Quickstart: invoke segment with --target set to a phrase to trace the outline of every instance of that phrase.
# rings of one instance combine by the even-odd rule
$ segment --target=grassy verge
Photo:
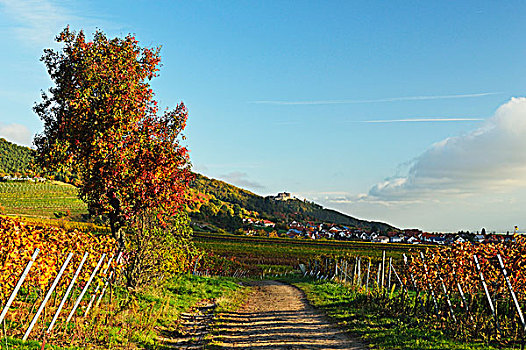
[[[224,293],[221,297],[217,299],[217,307],[215,311],[217,313],[234,312],[238,310],[243,304],[247,299],[248,294],[252,291],[250,287],[243,287],[228,293]]]
[[[2,337],[0,347],[1,350],[7,349],[27,350],[42,349],[42,343],[37,341],[24,341],[10,337]],[[79,347],[67,347],[55,346],[48,344],[44,345],[44,349],[51,350],[51,349],[64,350],[75,350],[82,349]]]
[[[158,347],[157,340],[158,335],[163,331],[175,329],[181,313],[187,310],[198,302],[205,299],[218,299],[220,308],[226,310],[235,306],[243,300],[244,290],[233,278],[215,277],[203,277],[188,275],[180,275],[157,286],[146,289],[136,293],[130,293],[125,288],[116,289],[96,310],[87,318],[78,317],[67,326],[59,324],[51,335],[47,337],[46,349],[76,349],[93,348],[97,349],[120,348],[143,348],[154,349]],[[0,349],[40,349],[43,339],[44,323],[32,332],[32,341],[24,342],[19,340],[25,329],[17,330],[8,329],[8,333],[15,333],[8,337],[2,336],[0,340]]]
[[[387,310],[372,299],[361,293],[356,292],[340,284],[327,281],[315,281],[302,279],[288,280],[305,292],[310,303],[314,306],[322,309],[335,321],[352,335],[361,339],[369,348],[380,349],[462,349],[468,350],[483,349],[491,350],[496,349],[519,349],[518,344],[513,347],[507,347],[500,344],[493,345],[482,342],[473,342],[467,343],[456,340],[446,334],[439,326],[429,322],[408,318],[394,317],[392,310]]]
[[[216,339],[214,339],[218,334],[217,326],[222,326],[226,324],[222,319],[223,315],[217,315],[218,314],[224,314],[229,315],[229,313],[233,313],[239,310],[240,308],[247,299],[248,295],[253,289],[250,287],[245,287],[226,295],[218,300],[218,306],[215,311],[216,313],[217,317],[213,323],[214,327],[209,334],[205,337],[206,341],[205,349],[223,349],[222,343]]]
[[[182,275],[173,279],[163,286],[151,288],[141,293],[137,294],[137,299],[133,301],[133,307],[139,312],[131,312],[127,322],[136,326],[130,340],[143,346],[147,345],[151,347],[156,345],[156,338],[159,331],[169,331],[176,327],[180,314],[188,309],[199,301],[206,299],[219,299],[223,305],[227,306],[230,302],[234,302],[228,296],[236,295],[234,292],[241,288],[232,278],[218,277],[203,277],[188,275]]]

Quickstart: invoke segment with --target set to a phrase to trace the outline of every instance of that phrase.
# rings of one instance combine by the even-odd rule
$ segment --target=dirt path
[[[350,338],[339,329],[333,325],[318,311],[309,306],[302,292],[296,288],[276,281],[259,281],[252,284],[254,290],[250,295],[247,303],[237,312],[219,314],[213,329],[213,335],[211,349],[256,349],[260,350],[273,349],[348,349],[363,350],[363,346]]]

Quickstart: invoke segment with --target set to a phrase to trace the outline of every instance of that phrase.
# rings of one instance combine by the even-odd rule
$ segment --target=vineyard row
[[[523,311],[526,305],[526,266],[525,261],[526,243],[523,237],[517,237],[513,242],[483,245],[460,244],[445,248],[416,252],[399,261],[386,257],[384,251],[381,259],[357,256],[351,257],[319,257],[299,266],[304,274],[319,279],[331,279],[350,286],[354,292],[365,294],[369,298],[388,307],[395,314],[437,322],[455,336],[464,339],[491,339],[501,342],[523,342],[526,325]]]

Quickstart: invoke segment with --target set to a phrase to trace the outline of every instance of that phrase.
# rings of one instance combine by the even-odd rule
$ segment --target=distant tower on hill
[[[291,194],[292,193],[285,192],[281,192],[283,193],[278,193],[278,195],[274,197],[274,200],[281,201],[286,201],[292,199]]]

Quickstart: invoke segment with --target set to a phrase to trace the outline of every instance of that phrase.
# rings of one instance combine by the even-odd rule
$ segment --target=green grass
[[[232,296],[242,287],[233,279],[224,277],[204,277],[189,275],[180,275],[168,281],[161,286],[151,287],[133,296],[127,300],[133,312],[127,312],[126,321],[133,330],[128,341],[133,343],[151,347],[155,346],[158,331],[170,331],[175,328],[181,313],[186,311],[198,302],[205,299],[222,299],[223,308],[227,308],[229,303],[235,303],[234,299],[225,298],[225,294]],[[115,344],[122,344],[127,342],[117,338],[111,339],[111,334],[108,334],[108,342]],[[120,299],[125,299],[125,293],[120,295]]]
[[[22,341],[22,340],[9,337],[3,337],[0,340],[0,350],[8,349],[27,350],[42,349],[42,343],[37,341]],[[82,348],[78,347],[65,347],[55,346],[50,344],[46,344],[44,349],[76,350]]]
[[[304,291],[309,301],[313,306],[323,309],[327,314],[352,335],[360,339],[369,347],[376,349],[461,349],[469,350],[482,349],[490,350],[495,349],[519,349],[518,344],[514,347],[507,347],[500,344],[488,344],[481,341],[466,343],[453,339],[435,324],[409,318],[395,317],[372,299],[361,293],[357,293],[341,284],[328,281],[315,281],[302,279],[288,280]]]
[[[5,214],[15,214],[19,215],[51,218],[55,217],[54,213],[59,212],[65,212],[69,210],[73,218],[79,218],[81,214],[87,213],[87,207],[81,200],[77,198],[77,188],[71,185],[54,181],[47,181],[43,183],[23,182],[0,182],[0,204],[4,209]]]
[[[152,288],[141,293],[139,298],[144,302],[149,303],[150,300],[159,302],[163,300],[170,300],[170,313],[169,318],[173,317],[177,318],[180,313],[186,310],[200,300],[213,298],[215,299],[223,297],[226,292],[230,293],[241,288],[235,279],[226,277],[205,277],[189,275],[182,275],[175,277],[162,287]],[[170,319],[167,319],[161,322],[165,322]]]

